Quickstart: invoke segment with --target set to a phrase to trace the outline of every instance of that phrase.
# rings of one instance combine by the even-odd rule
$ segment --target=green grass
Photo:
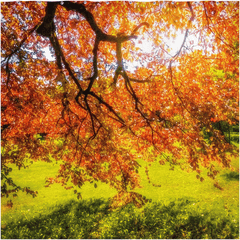
[[[22,192],[18,192],[18,197],[14,198],[12,197],[6,198],[2,198],[2,206],[6,205],[8,200],[12,200],[14,206],[13,211],[17,218],[19,217],[18,211],[30,211],[29,209],[33,208],[34,210],[31,214],[36,215],[34,214],[42,213],[50,208],[60,204],[66,203],[70,200],[77,200],[76,194],[73,193],[73,190],[66,190],[59,184],[54,184],[49,187],[45,187],[45,183],[46,177],[53,177],[57,174],[58,168],[58,163],[49,163],[38,161],[40,162],[35,162],[27,168],[19,170],[14,166],[12,166],[13,170],[10,175],[14,180],[17,185],[30,187],[33,191],[38,191],[38,195],[34,198],[30,195]],[[93,184],[87,183],[81,189],[83,199],[93,198],[110,197],[114,196],[117,192],[113,189],[110,190],[108,185],[104,183],[100,183],[100,187],[94,188]],[[5,210],[3,206],[2,220],[8,217],[9,214],[5,214]]]
[[[66,204],[57,206],[48,213],[46,212],[40,216],[29,219],[23,219],[9,223],[2,231],[2,238],[19,238],[23,239],[28,238],[36,238],[40,239],[45,238],[53,238],[57,239],[66,238],[76,239],[83,238],[87,239],[92,238],[102,238],[106,239],[121,238],[192,238],[221,238],[238,238],[238,226],[237,219],[232,217],[227,211],[219,213],[217,207],[210,211],[210,209],[200,208],[196,206],[196,201],[182,198],[168,204],[158,203],[147,204],[145,208],[140,210],[135,208],[132,204],[118,211],[112,212],[108,211],[108,201],[101,199],[77,201],[75,200],[70,201]]]
[[[35,198],[20,192],[16,198],[10,198],[13,203],[13,208],[9,209],[5,206],[9,199],[2,198],[2,230],[1,235],[3,239],[16,238],[21,239],[28,238],[37,239],[50,238],[70,238],[74,239],[79,238],[159,238],[179,238],[219,238],[224,239],[239,238],[239,161],[236,157],[231,164],[236,170],[222,170],[216,179],[224,190],[219,190],[213,186],[213,181],[207,177],[201,183],[194,172],[188,173],[183,171],[177,166],[173,172],[168,164],[162,166],[157,163],[147,163],[140,161],[142,167],[139,172],[142,178],[143,188],[136,190],[153,201],[142,208],[138,209],[131,204],[115,211],[109,211],[109,203],[108,198],[115,195],[116,191],[105,184],[99,184],[95,189],[93,184],[86,184],[81,190],[83,199],[78,201],[72,190],[66,190],[61,186],[57,184],[44,188],[46,176],[54,176],[58,168],[56,163],[35,162],[30,168],[20,170],[14,169],[10,176],[23,187],[28,186],[37,191],[39,195]],[[148,182],[144,167],[148,165],[151,183]],[[159,184],[162,187],[154,187],[152,183]],[[203,171],[203,176],[207,174]]]
[[[221,169],[215,180],[210,179],[207,175],[207,169],[202,169],[201,175],[205,180],[202,182],[196,178],[197,173],[193,171],[189,173],[180,169],[177,165],[173,170],[169,170],[172,168],[168,165],[160,166],[158,162],[150,163],[150,167],[148,163],[142,161],[142,166],[148,166],[151,183],[149,183],[147,177],[144,173],[145,169],[143,167],[140,171],[144,188],[138,190],[138,192],[151,199],[156,202],[160,200],[161,201],[168,202],[172,201],[177,198],[195,198],[200,200],[208,204],[213,204],[220,199],[224,201],[224,204],[230,205],[233,203],[238,202],[239,194],[239,183],[238,179],[239,173],[239,162],[237,158],[232,160],[232,165],[235,170],[233,171],[225,169]],[[219,184],[224,190],[222,191],[213,186],[215,182],[218,182]],[[161,185],[161,187],[154,187],[152,183]]]

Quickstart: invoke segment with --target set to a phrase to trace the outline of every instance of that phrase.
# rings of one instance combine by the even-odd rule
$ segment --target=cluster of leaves
[[[116,199],[145,201],[128,195],[127,191],[140,187],[137,158],[148,152],[145,160],[152,160],[160,153],[170,155],[175,162],[185,158],[193,169],[200,173],[200,164],[210,169],[211,178],[217,173],[210,162],[217,161],[227,168],[231,165],[225,151],[233,152],[233,146],[227,142],[222,132],[212,126],[213,122],[225,121],[232,125],[238,122],[238,90],[239,6],[238,2],[150,2],[146,3],[130,2],[66,2],[7,2],[2,4],[1,42],[2,46],[2,92],[1,96],[2,110],[2,147],[4,151],[2,158],[2,165],[23,162],[26,157],[48,161],[51,157],[64,161],[54,181],[66,186],[68,181],[80,187],[87,181],[98,181],[107,182],[118,191],[123,198],[116,195]],[[176,31],[184,31],[184,38],[180,48],[173,55],[167,43],[168,39],[176,36]],[[143,53],[135,44],[138,38],[148,40],[155,50],[150,53]],[[210,143],[204,139],[203,129],[212,133]],[[45,52],[48,47],[55,60],[47,59]],[[16,144],[19,150],[17,155],[8,154]],[[198,39],[197,46],[191,38]],[[155,151],[148,151],[152,146]],[[39,133],[43,138],[36,137]]]
[[[153,203],[149,204],[144,208],[140,210],[136,209],[132,204],[113,212],[109,210],[109,203],[99,199],[78,202],[73,201],[61,206],[56,207],[51,213],[41,215],[31,219],[19,219],[9,224],[2,229],[2,239],[11,238],[24,239],[24,238],[41,239],[45,238],[70,239],[88,239],[92,238],[97,239],[127,239],[189,239],[201,239],[205,238],[212,239],[231,239],[239,237],[239,228],[237,215],[234,216],[225,212],[218,212],[217,209],[212,210],[201,208],[195,200],[179,199],[175,202],[167,204]]]
[[[9,175],[12,171],[12,168],[5,162],[3,162],[1,166],[1,197],[9,197],[9,195],[12,195],[13,197],[17,197],[17,195],[18,191],[22,191],[32,195],[34,197],[36,197],[38,193],[39,192],[31,190],[29,187],[24,187],[16,185],[11,177],[9,177]],[[17,146],[16,145],[12,147],[11,151],[4,152],[6,151],[3,150],[1,154],[6,157],[11,158],[18,168],[19,170],[21,167],[25,168],[27,167],[26,162],[21,159],[18,158],[18,154],[19,150]]]
[[[22,187],[15,184],[11,177],[8,176],[9,174],[12,170],[12,168],[7,167],[9,166],[2,165],[1,182],[1,197],[9,197],[10,193],[13,197],[17,197],[17,192],[21,190],[22,191],[27,193],[25,194],[30,194],[34,197],[36,197],[38,193],[39,192],[31,190],[29,187]]]

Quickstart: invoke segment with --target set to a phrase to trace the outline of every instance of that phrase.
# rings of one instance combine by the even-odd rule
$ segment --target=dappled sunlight
[[[226,213],[219,211],[218,207],[211,208],[211,212],[209,208],[199,208],[199,202],[194,199],[180,198],[167,204],[157,203],[148,204],[146,207],[136,211],[132,204],[122,209],[113,212],[109,211],[108,202],[100,199],[83,201],[71,201],[63,205],[56,206],[49,212],[38,216],[33,219],[21,218],[17,223],[13,222],[2,228],[2,238],[37,238],[42,239],[46,238],[61,239],[84,239],[99,238],[104,239],[123,238],[136,239],[140,238],[169,239],[169,238],[176,239],[188,238],[192,239],[199,238],[207,238],[211,239],[216,238],[235,238],[238,233],[236,226],[238,220]],[[233,227],[234,231],[230,230]]]
[[[235,215],[238,209],[239,163],[235,161],[239,156],[239,2],[215,2],[211,1],[193,2],[158,1],[152,2],[118,1],[99,2],[53,1],[46,2],[26,1],[14,1],[1,3],[1,177],[1,187],[3,211],[2,221],[5,236],[20,237],[88,238],[178,238],[217,238],[236,237],[238,219]],[[218,207],[217,216],[211,224],[212,215],[207,204]],[[100,197],[104,198],[104,211],[99,212],[100,202],[96,203]],[[87,208],[84,217],[76,208],[82,211],[83,205]],[[130,216],[125,211],[133,209],[137,214]],[[145,211],[149,205],[151,213],[145,218]],[[124,214],[119,218],[111,219],[118,212]],[[80,223],[75,222],[74,214],[80,217]],[[180,205],[186,207],[186,212],[181,212]],[[63,218],[59,217],[58,209],[62,210]],[[154,210],[163,217],[158,220]],[[75,210],[69,210],[71,203]],[[173,219],[165,209],[172,213]],[[89,202],[85,202],[89,198],[94,198]],[[153,218],[157,219],[154,226]],[[35,222],[35,227],[29,223]]]

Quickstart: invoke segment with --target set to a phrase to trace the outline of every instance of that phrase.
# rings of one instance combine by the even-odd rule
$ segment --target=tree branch
[[[79,90],[79,91],[75,99],[79,106],[89,112],[91,119],[94,136],[98,133],[95,130],[94,119],[94,115],[91,110],[87,100],[87,96],[90,95],[98,100],[102,104],[106,106],[109,111],[113,113],[121,124],[125,125],[125,121],[116,113],[112,106],[111,106],[95,93],[91,91],[91,89],[95,80],[98,76],[97,55],[98,48],[100,41],[104,41],[116,43],[117,64],[118,66],[114,78],[114,82],[115,84],[120,73],[124,77],[127,89],[130,94],[135,100],[135,107],[144,118],[144,115],[138,107],[139,101],[129,81],[138,82],[147,82],[150,80],[145,80],[141,81],[136,79],[129,79],[126,73],[123,68],[122,55],[121,49],[122,45],[121,44],[126,41],[137,38],[138,37],[134,35],[140,27],[145,26],[149,27],[148,23],[144,22],[137,26],[133,31],[131,35],[123,35],[119,34],[116,36],[106,34],[98,27],[93,15],[85,8],[84,4],[75,3],[67,1],[61,5],[68,10],[72,10],[79,13],[84,17],[96,35],[96,37],[93,52],[93,68],[94,74],[87,80],[91,80],[90,81],[86,90],[83,90],[78,80],[75,76],[65,58],[55,33],[54,32],[55,27],[53,21],[57,5],[61,2],[52,2],[47,4],[46,10],[46,14],[42,23],[37,32],[42,35],[49,37],[52,44],[55,50],[58,68],[62,69],[61,63],[62,61]],[[79,102],[79,98],[83,93],[84,97],[85,107]]]
[[[114,114],[117,118],[120,123],[124,125],[125,125],[125,121],[118,115],[111,105],[110,105],[106,102],[100,97],[93,92],[92,91],[88,93],[90,94],[90,95],[96,98],[99,102],[100,103],[106,106],[108,110]]]
[[[144,22],[140,24],[133,30],[131,35],[134,35],[140,27],[141,27],[145,25],[147,27],[151,26],[148,24],[150,23]]]
[[[55,33],[50,37],[50,39],[53,38],[53,41],[54,45],[53,45],[56,55],[60,55],[64,65],[65,65],[65,67],[69,73],[69,74],[74,81],[77,86],[79,90],[80,91],[82,92],[83,90],[78,80],[75,76],[69,64],[66,60],[64,55],[61,49],[61,47]]]
[[[102,32],[102,30],[98,27],[93,15],[88,11],[86,9],[84,5],[83,4],[75,3],[68,1],[64,1],[62,6],[66,8],[67,10],[71,10],[75,11],[79,13],[86,18],[87,21],[100,40],[103,41],[116,42],[116,37],[111,35],[108,35]]]
[[[46,13],[44,18],[42,24],[38,27],[37,32],[39,34],[46,37],[50,37],[52,32],[54,32],[55,28],[53,18],[54,20],[55,12],[57,7],[60,2],[47,2],[47,6],[45,10]]]
[[[17,48],[10,53],[3,61],[4,63],[6,60],[6,65],[7,81],[7,87],[10,79],[10,75],[11,73],[9,67],[9,62],[12,56],[18,51],[19,51],[22,46],[29,36],[38,28],[39,24],[37,25],[30,30],[27,34],[22,40]]]

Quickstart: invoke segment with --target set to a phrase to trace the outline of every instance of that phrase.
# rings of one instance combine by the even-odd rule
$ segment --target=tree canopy
[[[57,177],[48,179],[48,183],[59,182],[68,189],[68,182],[80,187],[86,182],[99,181],[108,183],[119,191],[114,200],[132,201],[140,206],[144,199],[133,190],[141,186],[138,171],[138,157],[148,161],[157,161],[161,164],[168,162],[179,165],[184,169],[190,168],[197,172],[197,177],[202,181],[201,166],[209,169],[208,174],[213,179],[217,173],[213,163],[217,162],[224,167],[230,167],[230,153],[234,154],[234,148],[226,139],[222,130],[214,127],[214,123],[223,121],[231,125],[238,123],[239,99],[238,91],[239,67],[239,2],[233,2],[111,2],[84,2],[80,1],[46,2],[29,1],[31,2],[3,2],[1,8],[1,47],[2,60],[1,64],[2,168],[3,187],[2,192],[6,195],[19,189],[8,177],[9,170],[8,163],[14,163],[20,168],[24,166],[26,159],[50,161],[53,159],[61,162]],[[7,183],[14,186],[13,190],[7,189]],[[210,133],[209,138],[205,138],[204,132]],[[27,192],[35,194],[31,189],[26,188]]]

